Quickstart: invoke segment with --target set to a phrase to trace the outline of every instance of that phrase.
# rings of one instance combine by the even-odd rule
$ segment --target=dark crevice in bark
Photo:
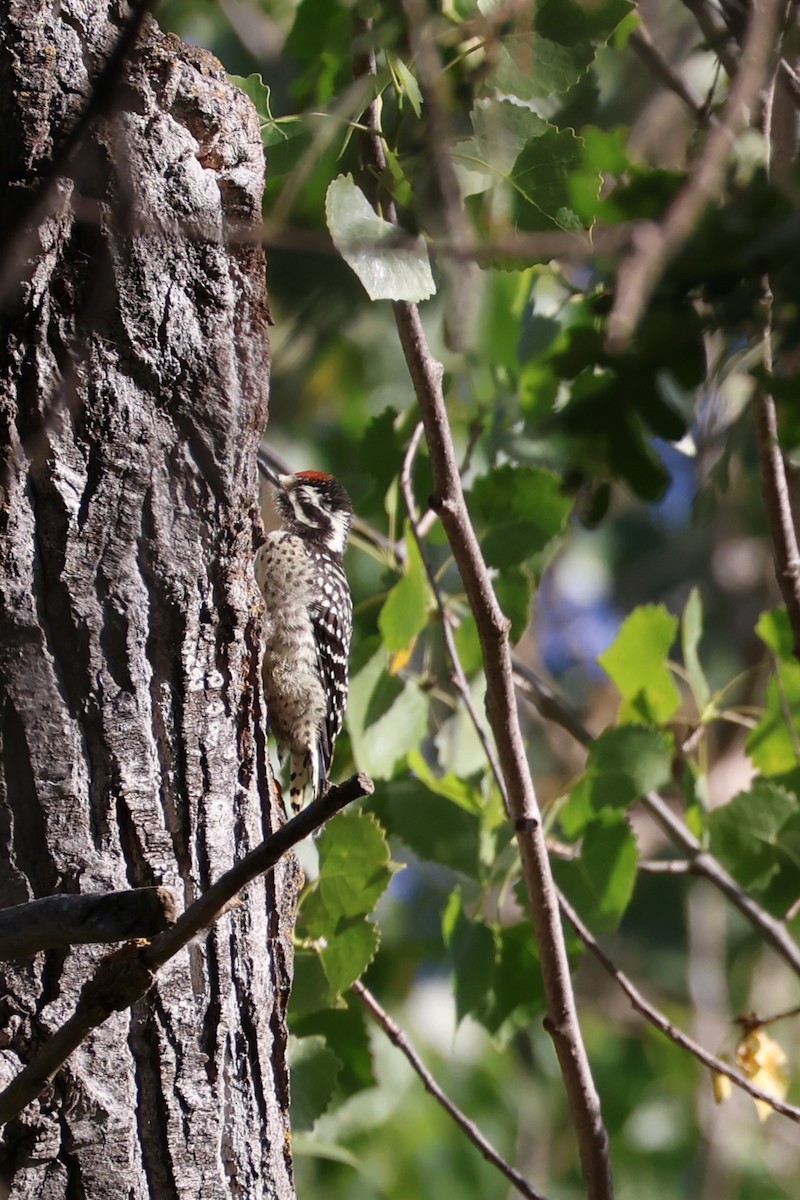
[[[73,1149],[73,1138],[67,1122],[62,1117],[60,1123],[62,1138],[62,1146],[59,1158],[64,1167],[66,1176],[65,1200],[88,1200],[79,1157]]]
[[[120,844],[126,863],[126,874],[129,884],[133,887],[159,886],[161,880],[157,878],[147,858],[142,845],[136,823],[126,803],[120,794],[116,795],[116,821]]]
[[[222,1010],[219,971],[219,962],[214,933],[210,931],[205,941],[206,959],[206,972],[208,991],[205,1013],[199,1036],[199,1045],[204,1057],[204,1064],[207,1080],[213,1087],[219,1079],[218,1060],[219,1049],[218,1043]]]
[[[176,1182],[168,1135],[168,1115],[162,1090],[161,1058],[152,996],[146,996],[132,1010],[128,1043],[134,1062],[137,1097],[136,1111],[143,1166],[147,1182],[149,1196],[161,1200],[178,1200],[179,1192]]]
[[[65,963],[69,952],[64,949],[55,949],[44,952],[44,964],[41,975],[41,989],[37,1000],[36,1011],[39,1015],[47,1005],[58,999],[61,993],[62,979]]]
[[[171,578],[158,560],[156,547],[163,541],[155,516],[153,488],[149,488],[144,497],[141,534],[137,546],[138,567],[149,597],[146,651],[152,670],[150,682],[151,726],[159,761],[161,786],[159,797],[166,827],[170,835],[180,874],[186,886],[190,884],[192,869],[187,820],[183,799],[187,794],[186,745],[183,737],[185,680],[180,653],[186,634],[186,622],[178,599],[165,584]],[[187,890],[184,899],[190,898]]]
[[[129,625],[126,610],[112,594],[101,566],[97,575],[97,590],[103,616],[103,621],[100,633],[100,645],[111,676],[120,690],[131,695],[135,695],[135,687],[131,676],[128,645]]]
[[[10,697],[6,696],[3,708],[3,767],[6,785],[6,794],[13,821],[13,846],[16,863],[28,878],[33,896],[39,898],[53,893],[58,889],[59,872],[49,851],[47,831],[37,793],[37,785],[32,766],[29,748],[22,719]]]

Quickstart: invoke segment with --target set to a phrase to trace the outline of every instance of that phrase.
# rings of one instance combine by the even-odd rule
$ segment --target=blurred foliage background
[[[502,1195],[508,1186],[451,1123],[347,989],[359,975],[408,1032],[449,1094],[538,1188],[566,1199],[584,1192],[552,1044],[542,1029],[536,946],[519,897],[517,858],[487,760],[451,679],[433,597],[408,525],[397,479],[418,412],[388,300],[373,301],[334,247],[325,217],[329,184],[346,174],[371,195],[361,136],[365,106],[377,90],[388,164],[378,183],[396,204],[402,229],[430,244],[437,294],[421,306],[428,337],[444,364],[448,410],[463,463],[469,505],[522,664],[547,680],[600,743],[591,756],[568,732],[521,699],[535,782],[552,837],[558,881],[613,958],[666,1014],[712,1052],[734,1058],[738,1014],[770,1015],[800,1003],[797,976],[708,882],[670,865],[681,856],[635,801],[640,791],[656,786],[745,888],[791,929],[800,889],[797,714],[800,684],[785,621],[778,604],[751,408],[763,365],[763,276],[771,275],[786,455],[796,448],[792,366],[798,329],[797,174],[767,177],[765,140],[755,128],[737,138],[723,194],[666,273],[628,350],[609,354],[603,335],[625,237],[597,239],[593,255],[510,250],[512,235],[608,230],[663,215],[726,100],[729,78],[687,3],[619,0],[440,1],[424,9],[438,73],[446,145],[437,144],[409,32],[408,5],[389,0],[161,0],[158,21],[218,56],[259,105],[268,163],[264,213],[274,327],[269,447],[293,466],[329,469],[347,485],[362,523],[346,558],[356,607],[351,703],[335,773],[364,769],[378,780],[375,804],[336,820],[303,858],[309,884],[298,927],[293,1094],[298,1194],[354,1199]],[[762,1124],[742,1092],[715,1106],[708,1070],[643,1022],[570,933],[582,1022],[611,1137],[618,1196],[633,1199],[776,1200],[800,1189],[800,1145],[794,1125],[777,1115]],[[423,549],[447,608],[478,711],[482,712],[482,667],[475,629],[440,526],[429,521]],[[451,155],[481,266],[436,251],[450,236],[436,155]],[[798,1018],[769,1027],[788,1057],[789,1099],[800,1100]],[[694,112],[641,50],[643,29],[694,101]],[[425,513],[431,478],[423,446],[413,470],[417,505]],[[358,71],[367,47],[377,48],[375,80]],[[341,874],[357,899],[333,896]],[[724,33],[723,9],[701,5]]]

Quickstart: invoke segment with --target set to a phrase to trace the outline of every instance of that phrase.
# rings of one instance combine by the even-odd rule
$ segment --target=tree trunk
[[[278,823],[265,751],[263,702],[259,684],[260,626],[252,568],[257,486],[255,452],[266,417],[268,358],[264,259],[258,240],[264,162],[256,113],[211,56],[166,35],[149,19],[114,88],[113,114],[94,121],[18,252],[15,273],[4,262],[0,355],[0,905],[61,893],[85,893],[164,883],[184,905]],[[59,1198],[292,1197],[284,1009],[291,969],[290,927],[297,881],[292,859],[250,889],[241,905],[163,970],[154,988],[132,1011],[116,1014],[81,1047],[47,1091],[5,1130],[0,1169],[11,1196]],[[131,13],[105,0],[4,0],[0,8],[0,236],[15,218],[84,107]],[[99,947],[84,946],[1,965],[0,1086],[13,1077],[39,1042],[70,1014]]]

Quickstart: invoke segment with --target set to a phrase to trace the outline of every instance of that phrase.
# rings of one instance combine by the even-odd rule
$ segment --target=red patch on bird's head
[[[331,479],[330,474],[316,470],[304,470],[306,471],[297,472],[294,478],[315,481],[326,481]]]

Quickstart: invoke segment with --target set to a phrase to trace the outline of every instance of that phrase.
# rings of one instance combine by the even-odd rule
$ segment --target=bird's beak
[[[281,490],[286,490],[287,484],[291,477],[286,475],[280,475],[270,463],[260,456],[258,457],[258,466],[259,470],[266,480],[273,486]]]

